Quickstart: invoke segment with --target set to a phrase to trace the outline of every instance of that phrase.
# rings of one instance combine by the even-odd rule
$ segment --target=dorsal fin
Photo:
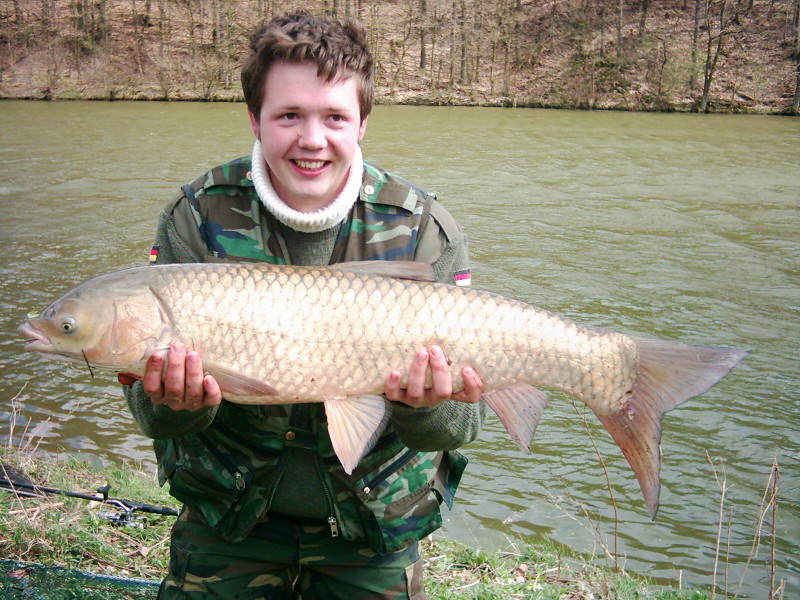
[[[366,260],[368,261],[353,261],[333,264],[328,267],[335,270],[365,275],[373,275],[420,281],[435,282],[436,278],[432,266],[424,262],[410,261]]]

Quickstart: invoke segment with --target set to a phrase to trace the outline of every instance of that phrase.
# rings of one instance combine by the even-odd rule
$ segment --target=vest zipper
[[[336,538],[339,534],[338,524],[337,519],[333,516],[328,517],[328,521],[331,532],[331,537]]]
[[[397,471],[418,454],[417,450],[409,449],[365,484],[361,491],[361,496],[365,501],[369,496],[373,489],[382,483],[392,474]]]
[[[314,460],[318,472],[324,495],[328,504],[330,513],[327,520],[332,538],[337,538],[339,535],[339,530],[338,521],[336,517],[335,508],[332,495],[328,487],[321,464],[319,460]]]
[[[217,459],[234,478],[234,487],[237,497],[246,487],[246,480],[244,476],[233,462],[231,461],[214,446],[211,444],[206,435],[198,432],[197,436],[203,443],[206,447]]]

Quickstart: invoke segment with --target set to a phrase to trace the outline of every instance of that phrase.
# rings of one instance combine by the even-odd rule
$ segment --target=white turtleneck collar
[[[308,233],[321,231],[331,228],[344,220],[358,197],[363,174],[363,160],[360,148],[357,144],[347,180],[339,196],[331,203],[325,207],[314,212],[301,212],[290,207],[278,196],[273,187],[267,171],[267,167],[262,154],[260,141],[256,140],[253,147],[252,156],[252,179],[257,193],[265,208],[269,211],[283,224],[297,231]]]

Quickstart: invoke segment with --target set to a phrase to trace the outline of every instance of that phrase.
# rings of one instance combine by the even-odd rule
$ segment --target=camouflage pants
[[[284,517],[271,517],[258,525],[245,541],[234,543],[223,541],[190,509],[185,507],[172,530],[169,572],[162,584],[158,596],[158,600],[204,600],[208,599],[243,600],[426,600],[422,585],[422,563],[416,543],[394,553],[379,555],[365,546],[331,537],[327,524],[302,522]]]

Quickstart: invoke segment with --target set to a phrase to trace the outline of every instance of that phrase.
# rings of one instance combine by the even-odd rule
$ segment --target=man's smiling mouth
[[[313,161],[309,160],[300,160],[296,159],[292,161],[302,169],[313,170],[321,169],[328,161],[317,160]]]

